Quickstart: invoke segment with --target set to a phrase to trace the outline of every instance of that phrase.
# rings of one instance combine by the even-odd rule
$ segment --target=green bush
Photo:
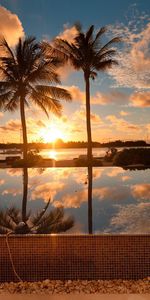
[[[129,149],[124,149],[116,154],[113,161],[113,164],[117,166],[125,166],[129,165],[142,164],[146,166],[150,165],[150,149],[148,148],[131,148]]]

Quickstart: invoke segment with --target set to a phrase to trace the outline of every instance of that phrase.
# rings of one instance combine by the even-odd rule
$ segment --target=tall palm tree
[[[20,39],[15,47],[16,48],[10,48],[7,42],[3,37],[0,42],[0,109],[12,112],[20,108],[20,110],[23,138],[23,157],[25,161],[27,158],[27,134],[25,114],[25,106],[30,106],[31,101],[32,102],[45,112],[48,117],[49,110],[58,115],[60,115],[62,107],[60,101],[61,99],[70,101],[71,99],[69,92],[62,88],[55,86],[61,82],[56,71],[62,64],[62,58],[56,57],[54,51],[49,57],[45,57],[44,51],[41,46],[34,37],[28,37],[25,39]]]
[[[80,24],[76,25],[77,33],[72,43],[70,43],[66,40],[61,39],[56,37],[55,43],[55,47],[63,54],[66,59],[68,59],[76,70],[82,70],[84,74],[85,86],[86,110],[86,118],[87,136],[88,146],[87,151],[88,165],[90,165],[92,160],[92,138],[91,131],[90,110],[90,79],[95,79],[97,72],[101,71],[105,71],[112,66],[118,62],[115,60],[116,50],[112,46],[120,41],[120,37],[115,37],[103,45],[102,40],[103,35],[107,30],[106,26],[101,28],[94,34],[94,25],[90,26],[88,30],[84,33]]]

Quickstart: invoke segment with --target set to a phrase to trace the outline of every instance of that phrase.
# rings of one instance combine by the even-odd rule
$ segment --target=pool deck
[[[23,294],[0,294],[0,300],[50,300],[48,299],[53,300],[150,300],[150,294],[119,294],[121,295],[115,294],[105,294],[107,295],[101,294],[93,294],[87,295],[83,294],[73,295],[75,294],[63,295],[41,295],[35,294],[37,295],[29,294],[31,295]]]

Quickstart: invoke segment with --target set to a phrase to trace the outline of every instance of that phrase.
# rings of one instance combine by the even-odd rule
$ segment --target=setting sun
[[[42,138],[44,142],[48,143],[50,142],[54,142],[58,139],[63,139],[61,140],[65,139],[65,135],[56,125],[52,124],[46,128],[41,129],[39,133],[40,138]]]

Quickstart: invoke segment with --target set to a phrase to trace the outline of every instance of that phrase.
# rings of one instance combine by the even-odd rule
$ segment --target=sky
[[[72,42],[76,32],[74,25],[76,21],[80,21],[85,32],[91,24],[95,26],[95,33],[101,26],[107,26],[108,30],[104,42],[115,36],[119,36],[123,37],[123,42],[117,47],[117,59],[119,64],[106,73],[100,73],[95,81],[91,81],[91,109],[92,137],[93,141],[103,142],[121,139],[122,140],[137,140],[142,139],[150,141],[150,63],[150,2],[147,0],[96,0],[90,1],[84,0],[80,1],[58,0],[53,1],[49,0],[0,0],[0,25],[1,33],[7,40],[11,47],[15,46],[19,37],[24,37],[30,35],[34,36],[39,40],[50,40],[58,35]],[[46,142],[53,141],[57,138],[61,138],[65,141],[72,140],[79,141],[86,141],[85,102],[85,89],[83,76],[82,72],[74,71],[70,66],[66,66],[58,70],[60,75],[62,86],[66,88],[71,92],[72,98],[72,103],[68,103],[62,102],[63,106],[62,116],[58,119],[54,115],[50,114],[49,119],[36,107],[31,104],[30,108],[26,108],[26,116],[29,141],[42,141]],[[21,135],[21,127],[19,111],[12,114],[0,111],[0,142],[19,142],[22,140]]]

